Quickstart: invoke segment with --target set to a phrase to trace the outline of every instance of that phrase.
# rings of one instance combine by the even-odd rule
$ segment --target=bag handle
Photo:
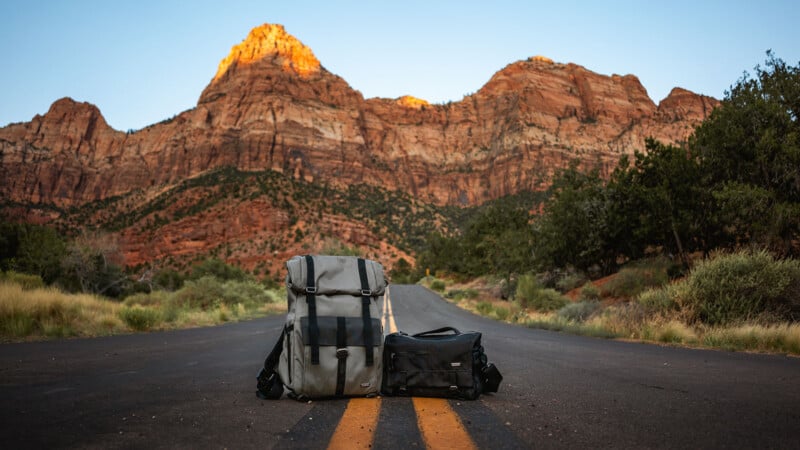
[[[460,335],[461,333],[459,330],[453,327],[444,327],[433,330],[419,333],[413,335],[413,337],[420,337],[430,335],[438,334],[450,331],[452,331],[454,335]]]

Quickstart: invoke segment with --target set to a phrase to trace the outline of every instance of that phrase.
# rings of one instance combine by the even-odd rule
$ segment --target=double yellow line
[[[466,449],[473,449],[477,448],[457,415],[445,399],[416,397],[412,399],[417,419],[417,424],[427,448],[432,450],[453,448]],[[328,450],[351,449],[367,449],[372,447],[382,403],[381,398],[355,398],[350,400],[329,444]],[[382,315],[383,328],[390,333],[398,331],[393,314],[390,292],[387,288],[384,299]]]

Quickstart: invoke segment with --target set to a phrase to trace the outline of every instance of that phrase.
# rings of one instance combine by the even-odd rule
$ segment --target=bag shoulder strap
[[[358,258],[357,263],[361,287],[362,302],[363,338],[364,344],[366,351],[366,357],[365,366],[374,366],[374,359],[373,336],[371,322],[370,307],[372,292],[370,288],[366,266],[366,261],[362,258]]]
[[[461,333],[459,330],[453,327],[443,327],[437,329],[419,333],[413,335],[413,337],[419,337],[431,335],[439,334],[447,332],[453,332],[454,335],[460,335]]]
[[[284,338],[287,331],[283,329],[278,340],[265,360],[264,365],[257,376],[257,396],[263,399],[279,399],[283,392],[283,384],[276,370],[282,350]]]
[[[307,280],[305,293],[308,307],[309,329],[309,334],[311,350],[311,365],[320,365],[319,354],[319,330],[317,318],[316,297],[317,287],[315,284],[315,277],[314,260],[311,255],[306,255],[305,258],[307,266]]]

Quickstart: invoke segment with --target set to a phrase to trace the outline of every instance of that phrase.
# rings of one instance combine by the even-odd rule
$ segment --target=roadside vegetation
[[[213,324],[284,310],[283,293],[274,289],[279,275],[260,269],[249,274],[224,262],[218,252],[205,259],[149,267],[125,268],[113,233],[135,223],[149,230],[235,199],[263,199],[287,213],[291,230],[252,244],[248,254],[270,254],[287,241],[311,240],[308,230],[331,213],[363,222],[371,232],[416,257],[414,261],[398,260],[389,276],[394,283],[421,282],[457,304],[497,320],[588,335],[710,347],[800,354],[800,77],[800,67],[788,65],[768,51],[766,62],[736,82],[716,109],[685,143],[670,146],[648,138],[645,152],[622,157],[611,173],[598,162],[578,159],[554,175],[548,191],[520,193],[471,208],[437,207],[405,194],[362,185],[341,189],[293,180],[273,171],[246,173],[227,167],[186,181],[136,208],[116,207],[134,201],[127,197],[111,198],[66,212],[61,232],[39,225],[0,223],[0,331],[4,340],[62,336],[81,336]],[[182,191],[203,188],[192,205],[175,201]],[[356,254],[359,250],[333,240],[329,251]],[[595,123],[582,124],[590,134]],[[309,221],[300,229],[300,218]]]
[[[754,75],[745,74],[685,144],[676,147],[648,139],[646,152],[623,158],[609,177],[601,177],[599,169],[582,160],[557,173],[545,200],[540,205],[499,201],[484,208],[451,233],[431,235],[411,278],[432,274],[439,279],[425,278],[424,283],[467,308],[491,317],[530,326],[591,335],[721,348],[800,354],[800,109],[800,67],[791,67],[768,51],[765,65],[756,67]],[[450,294],[450,290],[463,291],[466,285],[481,292],[470,300]]]
[[[178,273],[164,273],[159,278],[169,281],[172,288],[158,287],[148,291],[131,293],[123,299],[114,299],[93,293],[69,293],[54,285],[47,286],[38,275],[20,274],[12,271],[0,273],[0,341],[16,341],[55,338],[100,336],[145,331],[175,329],[214,325],[285,312],[285,292],[265,285],[235,268],[213,258],[201,264],[185,279]]]

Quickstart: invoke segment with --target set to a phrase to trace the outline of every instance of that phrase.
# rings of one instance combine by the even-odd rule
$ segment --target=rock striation
[[[320,65],[312,51],[278,25],[263,25],[256,28],[223,59],[214,78],[201,94],[197,106],[169,120],[129,134],[110,129],[95,106],[65,98],[55,102],[45,115],[0,129],[0,194],[4,199],[22,203],[45,203],[68,206],[119,195],[131,190],[170,184],[226,164],[244,170],[274,169],[303,179],[345,185],[362,182],[380,184],[441,204],[470,205],[522,190],[542,189],[551,173],[574,157],[608,172],[622,154],[644,149],[644,138],[651,136],[668,143],[682,143],[719,102],[677,87],[656,106],[635,75],[601,75],[574,64],[560,64],[539,56],[512,63],[495,74],[479,91],[456,102],[432,105],[409,96],[398,99],[364,99],[360,93]]]
[[[668,143],[683,143],[719,102],[677,87],[656,105],[635,75],[602,75],[575,64],[560,64],[540,55],[512,63],[499,71],[475,93],[448,104],[431,104],[408,95],[397,99],[365,98],[343,79],[325,69],[310,50],[279,25],[266,24],[256,28],[224,58],[194,107],[158,124],[128,134],[109,127],[96,106],[66,98],[56,101],[44,115],[0,129],[0,203],[25,210],[47,206],[55,217],[66,208],[137,192],[158,193],[180,182],[226,165],[244,171],[274,170],[297,179],[341,188],[362,182],[408,193],[421,201],[441,205],[474,205],[515,192],[545,189],[553,173],[577,157],[585,165],[609,174],[621,155],[644,150],[647,136]],[[204,239],[184,239],[164,228],[159,237],[165,249],[175,247],[173,253],[191,252],[190,243],[200,249],[231,230],[208,230]],[[149,258],[142,249],[132,251],[139,261]],[[129,242],[139,242],[131,232],[125,232]],[[280,228],[282,221],[271,220],[268,226]],[[189,218],[181,233],[192,228]]]

